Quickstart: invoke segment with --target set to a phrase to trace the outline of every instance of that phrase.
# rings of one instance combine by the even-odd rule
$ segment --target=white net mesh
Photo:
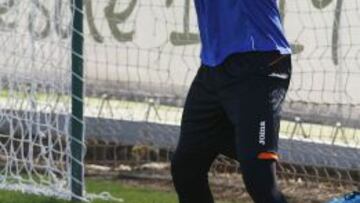
[[[71,158],[69,133],[71,110],[71,58],[72,14],[71,1],[25,0],[2,0],[0,4],[0,109],[0,188],[60,197],[67,199],[71,198],[71,184],[70,163]]]

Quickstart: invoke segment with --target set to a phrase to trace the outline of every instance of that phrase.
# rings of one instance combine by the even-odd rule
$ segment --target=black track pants
[[[256,203],[281,203],[286,202],[276,186],[275,171],[275,161],[277,157],[281,106],[284,100],[289,84],[291,73],[291,55],[281,55],[276,52],[252,52],[230,55],[224,63],[216,67],[201,66],[190,88],[185,105],[182,119],[180,139],[175,153],[172,159],[172,174],[175,187],[179,197],[180,203],[212,203],[213,199],[209,188],[207,174],[212,163],[218,154],[223,154],[240,162],[247,190]]]

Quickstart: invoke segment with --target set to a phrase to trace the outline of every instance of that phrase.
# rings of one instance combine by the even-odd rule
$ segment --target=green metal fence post
[[[83,114],[84,106],[84,99],[83,92],[84,88],[83,71],[83,45],[84,41],[83,34],[83,0],[72,0],[73,17],[72,44],[72,105],[71,128],[71,177],[72,200],[76,201],[80,201],[83,196],[84,175],[83,160],[84,127],[84,118]]]

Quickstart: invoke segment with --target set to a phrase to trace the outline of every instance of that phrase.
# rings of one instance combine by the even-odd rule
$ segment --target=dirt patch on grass
[[[352,187],[353,186],[335,185],[334,183],[316,182],[303,181],[300,179],[295,180],[289,179],[282,179],[278,181],[281,189],[286,196],[290,203],[323,203],[336,196],[339,196],[345,193],[350,192],[356,188]],[[240,199],[250,203],[249,198],[246,192],[242,179],[241,175],[237,174],[233,174],[231,175],[218,175],[214,177],[211,177],[211,183],[215,196],[220,199],[224,199],[231,202],[238,202]]]
[[[332,183],[313,183],[299,180],[280,180],[279,184],[282,190],[287,197],[290,203],[323,203],[336,196],[352,191],[354,188],[350,186],[345,186],[335,185]],[[215,199],[233,203],[243,202],[246,203],[252,203],[247,193],[240,174],[233,174],[231,175],[222,175],[210,176],[210,183]],[[129,186],[150,188],[156,190],[170,192],[174,192],[173,184],[172,184],[170,176],[161,176],[157,177],[150,174],[146,175],[142,174],[132,175],[127,174],[117,176],[117,180]]]
[[[351,186],[335,185],[334,183],[316,182],[304,181],[300,179],[283,179],[278,181],[282,190],[287,197],[290,203],[323,203],[332,198],[351,191],[355,188]],[[211,175],[209,178],[212,191],[216,200],[231,203],[250,203],[252,202],[249,197],[244,186],[241,175],[239,174],[221,174],[217,175]],[[170,175],[163,171],[161,173],[157,173],[146,171],[135,171],[128,173],[121,172],[111,173],[107,172],[106,175],[111,179],[133,187],[145,188],[149,188],[153,190],[169,192],[174,192],[174,190]],[[104,176],[99,174],[94,176],[104,178]]]

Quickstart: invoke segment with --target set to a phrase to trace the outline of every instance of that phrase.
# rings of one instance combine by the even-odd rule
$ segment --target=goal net
[[[82,194],[83,190],[83,169],[82,152],[84,147],[82,140],[82,120],[81,111],[82,107],[81,42],[82,35],[81,22],[82,6],[79,0],[74,1],[68,0],[60,1],[38,0],[6,0],[0,2],[0,153],[0,189],[17,190],[25,192],[59,197],[67,199],[85,199]]]

